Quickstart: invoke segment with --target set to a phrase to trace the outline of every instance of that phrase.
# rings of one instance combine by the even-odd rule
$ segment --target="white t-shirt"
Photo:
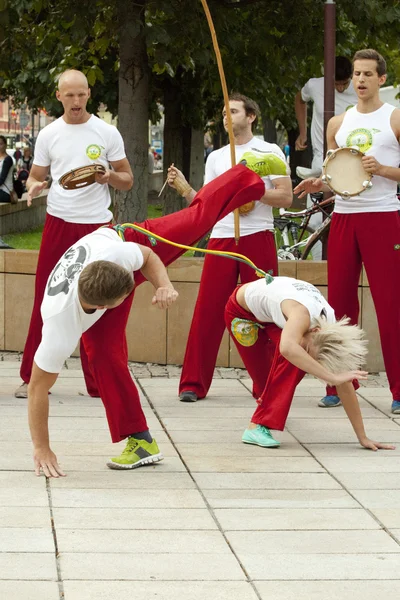
[[[112,219],[112,213],[108,210],[111,200],[108,185],[104,185],[95,183],[83,188],[72,190],[65,190],[59,185],[58,181],[61,176],[73,169],[95,163],[101,164],[108,168],[110,162],[121,160],[126,158],[122,137],[118,130],[92,114],[88,121],[82,124],[67,124],[62,117],[53,122],[41,130],[36,141],[33,164],[42,167],[50,167],[52,182],[47,199],[47,210],[50,215],[60,218],[67,222],[80,223],[107,223]]]
[[[324,77],[318,78],[310,78],[301,90],[301,95],[304,102],[313,101],[313,110],[311,126],[311,139],[313,154],[323,156],[324,138],[323,134],[324,124]],[[341,114],[350,107],[357,104],[358,99],[352,81],[344,92],[340,93],[335,88],[335,115]]]
[[[262,231],[274,229],[272,207],[256,201],[255,207],[250,213],[240,216],[240,235],[245,236]],[[231,168],[231,161],[230,146],[228,145],[210,153],[207,159],[205,170],[205,185]],[[254,137],[248,143],[241,145],[235,145],[236,163],[239,163],[244,153],[253,149],[265,152],[272,152],[277,155],[286,163],[284,155],[280,148],[275,143],[274,145]],[[215,224],[210,237],[213,238],[234,238],[234,217],[232,212]],[[272,181],[277,178],[281,178],[283,175],[272,175],[263,178],[266,190],[274,188]]]
[[[43,301],[41,307],[41,311],[43,322],[42,339],[34,358],[35,362],[42,370],[52,373],[59,373],[66,359],[71,355],[83,333],[102,317],[107,309],[97,310],[92,314],[85,313],[80,303],[78,295],[78,284],[79,276],[84,267],[93,262],[99,260],[109,261],[119,265],[132,272],[141,268],[143,264],[143,256],[137,244],[123,241],[114,230],[107,228],[102,228],[82,238],[75,244],[69,248],[56,265],[47,282]]]
[[[368,155],[374,156],[380,164],[397,168],[400,163],[400,146],[391,126],[391,117],[395,107],[385,102],[379,109],[369,113],[360,113],[356,106],[350,109],[345,113],[343,121],[335,137],[336,144],[340,147],[358,146],[361,151]],[[379,212],[390,212],[400,210],[400,205],[397,195],[397,182],[374,174],[372,181],[372,187],[363,191],[360,195],[346,198],[336,195],[334,212],[343,214],[352,213]]]
[[[271,284],[266,284],[265,278],[249,283],[245,290],[245,300],[248,307],[257,320],[261,322],[272,323],[283,329],[286,319],[281,309],[281,305],[284,300],[294,300],[305,306],[310,314],[310,329],[315,326],[315,319],[322,316],[326,318],[328,323],[336,323],[334,311],[325,299],[319,290],[311,284],[297,279],[286,277],[275,277]]]

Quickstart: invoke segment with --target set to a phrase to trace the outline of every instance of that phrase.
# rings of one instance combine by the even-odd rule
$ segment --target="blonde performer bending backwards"
[[[283,430],[286,422],[296,387],[307,372],[331,385],[335,385],[351,424],[361,445],[369,449],[391,449],[395,447],[370,440],[366,434],[360,409],[352,383],[353,379],[367,379],[367,372],[361,370],[367,351],[364,333],[359,327],[349,325],[349,318],[336,321],[334,312],[317,288],[306,282],[286,277],[276,277],[269,283],[262,279],[238,287],[230,297],[225,310],[225,320],[228,330],[253,381],[253,395],[257,400],[258,406],[242,438],[242,442],[266,447],[277,447],[281,443],[274,439],[270,430]]]

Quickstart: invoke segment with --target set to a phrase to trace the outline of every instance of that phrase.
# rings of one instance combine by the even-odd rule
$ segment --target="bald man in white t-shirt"
[[[63,104],[64,115],[40,131],[36,142],[33,163],[26,185],[28,193],[28,207],[47,185],[46,178],[50,173],[52,182],[47,198],[47,213],[42,238],[36,274],[34,304],[20,372],[23,383],[16,391],[16,397],[27,397],[27,385],[30,379],[34,355],[41,339],[42,322],[40,308],[47,279],[57,260],[68,248],[78,240],[112,219],[109,185],[118,190],[129,190],[133,184],[133,175],[125,153],[123,140],[118,130],[87,111],[86,106],[91,94],[85,75],[78,70],[67,70],[59,77],[56,97]],[[58,182],[60,177],[72,169],[93,163],[103,164],[105,170],[104,174],[96,173],[96,183],[90,186],[71,190],[64,190]],[[81,346],[81,359],[89,395],[99,396],[88,366],[85,351]]]
[[[336,386],[350,421],[361,445],[372,450],[394,448],[387,445],[371,441],[366,435],[360,410],[352,382],[355,378],[366,379],[367,373],[360,369],[367,352],[362,330],[355,326],[348,326],[348,320],[336,321],[334,311],[316,287],[306,282],[286,277],[275,277],[268,280],[262,279],[239,286],[231,296],[225,309],[225,323],[253,382],[253,394],[259,405],[242,437],[242,442],[265,447],[278,447],[281,443],[273,438],[270,429],[283,431],[297,385],[307,373]]]

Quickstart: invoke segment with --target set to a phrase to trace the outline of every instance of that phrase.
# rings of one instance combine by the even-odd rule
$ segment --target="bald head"
[[[69,85],[74,85],[74,86],[78,85],[87,88],[89,87],[87,78],[82,72],[74,69],[70,69],[65,71],[59,76],[58,81],[58,90],[62,91],[62,88]]]
[[[90,114],[86,111],[86,105],[90,96],[90,90],[86,76],[80,71],[72,69],[63,72],[60,76],[58,82],[58,88],[56,91],[56,98],[63,104],[64,110],[63,119],[70,124],[80,124],[84,123],[90,118]]]

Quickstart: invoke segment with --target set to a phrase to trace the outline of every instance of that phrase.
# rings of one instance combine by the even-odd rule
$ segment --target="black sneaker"
[[[181,402],[195,402],[199,399],[198,398],[195,392],[191,391],[188,390],[181,393],[180,392],[179,398]]]

